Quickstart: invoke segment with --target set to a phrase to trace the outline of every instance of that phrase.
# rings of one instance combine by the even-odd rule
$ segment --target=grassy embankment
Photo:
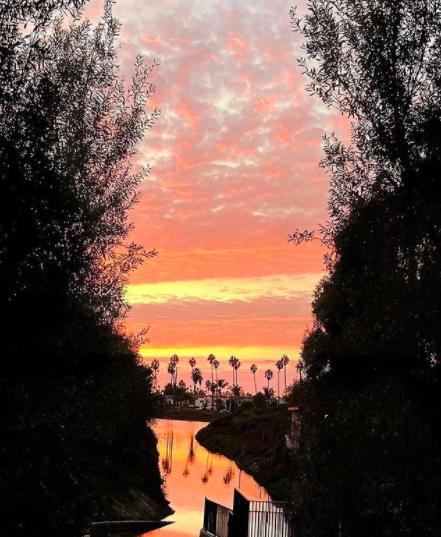
[[[254,477],[259,484],[265,487],[273,498],[281,500],[285,499],[286,476],[282,465],[270,466],[270,449],[282,443],[286,432],[288,414],[286,406],[281,406],[277,408],[259,409],[244,409],[217,419],[199,431],[196,436],[197,441],[211,452],[219,453],[235,461],[239,467]]]
[[[116,460],[109,459],[106,464],[102,462],[100,476],[97,484],[102,496],[102,516],[97,520],[161,520],[174,512],[165,498],[162,490],[158,459],[157,440],[152,430],[147,426],[143,433],[143,451],[128,449],[124,457],[115,457]]]
[[[160,414],[159,412],[156,417],[162,419],[170,419],[177,420],[194,421],[209,422],[213,421],[221,416],[226,415],[217,411],[201,410],[193,408],[183,407],[176,407],[163,410]]]

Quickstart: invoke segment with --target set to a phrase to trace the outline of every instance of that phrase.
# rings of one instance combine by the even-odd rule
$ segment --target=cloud
[[[162,303],[174,300],[185,301],[193,301],[197,300],[201,302],[212,301],[230,303],[237,301],[249,302],[261,297],[281,297],[293,299],[310,296],[320,277],[316,274],[304,274],[292,276],[281,275],[256,278],[230,279],[204,279],[169,282],[146,283],[129,285],[127,291],[126,298],[131,304],[148,303]]]
[[[291,31],[288,15],[292,0],[148,0],[121,0],[115,4],[115,13],[123,22],[121,59],[122,73],[129,79],[135,54],[143,53],[149,62],[158,57],[161,62],[153,77],[158,90],[148,104],[162,109],[162,116],[153,129],[148,131],[134,159],[135,167],[152,164],[152,174],[141,186],[142,198],[131,216],[136,228],[129,239],[160,251],[158,258],[148,261],[133,275],[127,296],[135,306],[128,323],[130,329],[152,324],[152,336],[165,349],[188,343],[193,349],[213,343],[222,347],[221,337],[228,339],[232,346],[265,347],[266,326],[271,327],[275,339],[299,349],[305,324],[309,321],[308,307],[315,283],[323,273],[323,247],[316,243],[295,247],[286,244],[287,234],[296,229],[312,229],[326,219],[328,180],[319,166],[323,133],[335,131],[347,139],[348,123],[337,114],[328,110],[316,99],[311,99],[303,88],[307,83],[295,61],[301,54],[299,36]],[[93,0],[85,10],[96,18],[98,1]],[[241,311],[234,317],[226,309]],[[204,318],[198,312],[208,312]]]

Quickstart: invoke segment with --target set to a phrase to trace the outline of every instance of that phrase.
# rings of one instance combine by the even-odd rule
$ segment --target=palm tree
[[[232,387],[232,392],[235,398],[240,396],[242,391],[242,387],[237,384]]]
[[[207,359],[207,360],[210,364],[211,368],[211,380],[212,384],[214,382],[213,373],[213,364],[216,359],[214,355],[212,354],[210,354]]]
[[[238,360],[237,359],[235,356],[231,356],[229,360],[229,365],[232,367],[233,371],[233,381],[232,386],[236,385],[235,384],[235,365]]]
[[[287,355],[283,355],[281,358],[281,361],[283,365],[284,369],[284,376],[285,392],[287,387],[286,371],[289,361],[289,359]]]
[[[278,382],[278,402],[280,399],[280,370],[284,368],[284,364],[282,360],[283,359],[276,361],[276,365],[278,376],[277,378]]]
[[[191,376],[194,386],[194,393],[195,405],[196,403],[196,386],[197,384],[201,385],[203,380],[202,374],[200,369],[195,367],[192,370]]]
[[[299,374],[299,379],[301,383],[302,381],[302,373],[305,369],[305,364],[303,360],[301,359],[300,359],[297,364],[296,368]]]
[[[171,377],[170,384],[172,392],[173,400],[173,406],[174,404],[174,380],[175,370],[176,368],[174,362],[170,361],[168,364],[168,366],[167,370]]]
[[[241,362],[237,359],[236,360],[234,367],[236,374],[236,385],[238,385],[238,370],[241,366]]]
[[[226,388],[227,387],[229,383],[224,379],[218,379],[217,382],[218,387],[220,391],[220,394],[222,394],[222,389]]]
[[[196,361],[194,357],[191,357],[189,360],[189,366],[190,364],[192,371],[196,365]]]
[[[269,390],[269,385],[271,378],[272,380],[273,374],[272,370],[269,369],[265,371],[265,377],[267,380],[268,384],[267,386]]]
[[[171,382],[173,390],[173,404],[175,407],[175,395],[177,380],[177,373],[178,369],[179,357],[175,354],[171,356],[168,366],[168,372],[171,376]]]
[[[212,398],[211,405],[211,410],[215,409],[214,408],[214,393],[217,387],[216,383],[212,382],[209,381],[211,380],[207,380],[205,384],[206,388],[210,393],[211,391],[211,400]]]
[[[250,368],[251,371],[253,375],[254,378],[255,390],[256,395],[257,393],[256,376],[257,368],[256,364],[252,364]]]
[[[264,386],[263,389],[264,394],[266,399],[268,400],[272,399],[274,395],[274,391],[273,388],[270,388],[266,386]]]
[[[215,375],[215,381],[217,385],[218,378],[218,374],[217,370],[218,370],[220,364],[219,361],[215,358],[213,361],[212,365],[214,369]]]
[[[216,383],[217,381],[217,371],[219,367],[220,363],[219,362],[215,357],[212,363],[213,367],[215,371]]]

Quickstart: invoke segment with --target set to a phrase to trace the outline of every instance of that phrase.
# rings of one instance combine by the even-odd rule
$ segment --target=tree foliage
[[[441,42],[441,6],[436,0],[398,0],[392,3],[363,0],[309,0],[306,17],[299,17],[295,8],[291,12],[293,28],[304,36],[304,58],[299,62],[310,81],[307,90],[348,118],[351,128],[351,141],[346,145],[333,134],[325,137],[322,165],[329,177],[328,221],[317,232],[297,231],[288,238],[293,243],[318,239],[326,244],[328,273],[316,289],[313,305],[314,324],[304,337],[302,355],[306,378],[294,388],[294,403],[300,406],[300,444],[292,487],[299,518],[303,516],[313,535],[347,535],[439,535],[440,521],[437,507],[441,494],[439,463],[441,440],[438,428],[440,401],[437,385],[440,377],[441,259],[441,64],[439,54]],[[399,446],[413,454],[408,458],[399,452]],[[415,460],[418,452],[425,453],[424,460]]]
[[[146,493],[165,507],[157,465],[156,440],[146,424],[151,412],[151,371],[141,365],[136,351],[142,335],[127,337],[122,327],[129,307],[123,295],[130,272],[155,253],[129,242],[129,210],[138,202],[140,182],[149,170],[132,170],[133,155],[145,129],[151,126],[159,112],[146,112],[147,101],[154,89],[150,81],[152,67],[137,57],[131,82],[124,84],[117,65],[119,23],[112,16],[111,3],[107,1],[101,22],[95,27],[81,17],[82,0],[3,1],[0,10],[0,373],[2,446],[0,452],[0,501],[2,508],[2,530],[5,535],[82,535],[90,521],[118,515],[114,506],[135,503],[130,490]]]
[[[48,12],[13,10],[2,24],[6,39],[2,50],[7,59],[3,64],[1,85],[0,150],[1,189],[0,246],[1,303],[8,305],[2,342],[10,351],[23,352],[22,339],[18,337],[17,327],[24,324],[35,345],[40,341],[43,348],[52,352],[68,347],[71,351],[82,342],[71,329],[80,329],[80,322],[75,322],[75,315],[89,316],[97,326],[116,330],[128,311],[128,305],[124,299],[124,289],[130,272],[154,253],[126,241],[133,225],[128,221],[128,213],[139,198],[138,186],[147,171],[132,173],[131,162],[137,143],[159,113],[146,113],[146,101],[154,89],[149,79],[152,67],[144,65],[142,58],[137,58],[131,83],[127,88],[121,81],[117,65],[119,23],[112,16],[110,4],[106,5],[102,21],[93,29],[90,22],[80,20],[80,12],[74,11],[67,28],[59,9],[64,3],[47,3]],[[45,338],[45,324],[53,334],[58,325],[56,343]],[[22,24],[32,26],[28,35],[20,30]],[[34,314],[44,309],[48,316]]]
[[[395,352],[412,353],[427,361],[438,360],[441,342],[436,325],[440,315],[441,289],[438,276],[441,265],[440,175],[441,161],[440,131],[441,125],[440,61],[438,51],[441,44],[441,12],[436,1],[400,1],[391,3],[315,0],[308,3],[309,13],[301,20],[293,9],[291,15],[294,28],[305,36],[305,57],[300,63],[310,80],[309,91],[319,96],[328,106],[336,108],[350,119],[352,136],[348,147],[333,135],[325,138],[325,156],[321,164],[330,176],[329,221],[321,229],[321,239],[329,246],[328,263],[330,273],[317,290],[314,308],[316,323],[310,342],[326,339],[331,332],[342,336],[342,351],[353,352],[362,347],[368,352]],[[289,237],[294,242],[315,239],[314,233],[296,232]],[[363,338],[362,346],[358,344],[359,336]]]

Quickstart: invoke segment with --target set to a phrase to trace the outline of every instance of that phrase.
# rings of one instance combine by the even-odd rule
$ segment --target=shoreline
[[[272,426],[271,421],[272,415],[271,411],[260,412],[256,409],[230,414],[210,423],[198,431],[195,438],[203,447],[212,453],[220,454],[235,462],[238,467],[254,478],[257,483],[265,488],[269,495],[275,500],[284,500],[286,496],[286,487],[287,481],[286,472],[278,470],[270,476],[270,461],[269,452],[272,447],[263,445],[258,440],[248,449],[244,449],[243,435],[253,436],[256,423],[258,423],[259,417],[263,418],[258,427]],[[277,411],[279,417],[281,412]]]

